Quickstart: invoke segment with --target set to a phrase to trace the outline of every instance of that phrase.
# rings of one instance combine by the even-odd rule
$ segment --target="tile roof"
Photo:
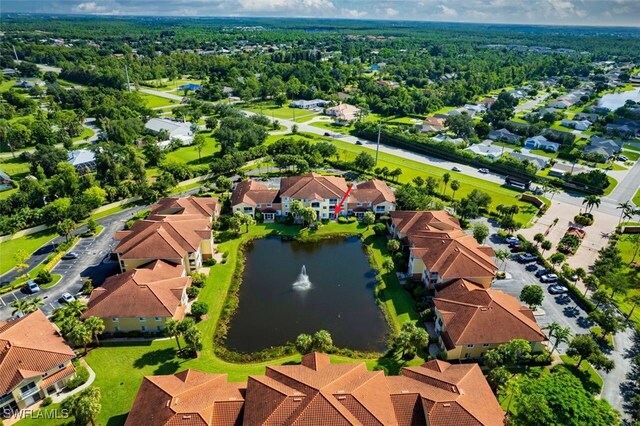
[[[370,202],[375,205],[385,202],[395,203],[395,196],[392,190],[385,182],[375,179],[366,181],[359,184],[351,190],[348,202]]]
[[[45,390],[50,386],[59,381],[74,374],[75,373],[75,369],[74,365],[70,363],[64,368],[46,377],[40,384],[40,388]]]
[[[435,211],[394,211],[390,213],[390,217],[398,232],[407,235],[416,232],[426,231],[449,230],[461,229],[459,221],[449,213],[443,210]]]
[[[117,233],[121,240],[113,251],[119,254],[121,259],[143,259],[147,258],[166,259],[182,259],[187,253],[196,251],[203,240],[211,238],[211,225],[209,220],[199,215],[180,215],[178,216],[151,216],[147,219],[136,222],[127,233]]]
[[[49,370],[74,358],[75,354],[56,331],[42,311],[38,310],[12,322],[0,322],[0,396],[8,393],[25,378],[40,376]]]
[[[200,197],[190,196],[188,197],[170,197],[161,199],[151,207],[150,215],[199,215],[210,218],[218,215],[220,210],[220,206],[216,197]]]
[[[172,265],[161,260],[157,260],[142,268],[130,270],[124,273],[107,278],[103,284],[92,291],[88,305],[88,309],[82,314],[83,318],[94,316],[105,318],[169,317],[181,319],[184,314],[184,307],[181,302],[183,290],[191,284],[191,277],[182,276],[185,268],[181,265]]]
[[[433,304],[441,314],[444,322],[446,331],[442,333],[445,344],[451,349],[456,346],[470,344],[483,344],[487,343],[498,344],[507,342],[513,339],[522,339],[532,342],[542,342],[548,340],[538,325],[530,309],[521,305],[516,298],[498,290],[481,288],[466,280],[457,280],[438,292],[433,299]]]
[[[502,425],[505,416],[477,364],[454,365],[441,361],[431,361],[419,367],[403,368],[403,376],[385,377],[383,372],[368,371],[363,363],[331,364],[327,355],[316,353],[303,356],[302,365],[267,366],[266,375],[250,376],[247,383],[226,383],[226,375],[200,373],[189,370],[170,376],[151,376],[144,379],[125,425],[192,425],[197,424],[222,426],[241,425],[317,425],[416,426],[428,424],[432,426],[457,425]],[[227,417],[215,416],[216,410],[224,404],[229,404]]]
[[[336,176],[325,176],[314,173],[309,173],[305,175],[287,177],[281,178],[281,185],[279,193],[281,198],[288,197],[294,199],[319,199],[342,198],[347,190],[347,185],[344,178]]]
[[[235,191],[234,189],[231,198],[231,206],[243,203],[255,206],[257,204],[267,204],[276,202],[278,197],[278,190],[274,189],[269,189],[269,187],[259,182],[252,180],[248,180],[237,183]]]

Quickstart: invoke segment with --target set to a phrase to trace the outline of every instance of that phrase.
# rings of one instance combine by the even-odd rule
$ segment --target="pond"
[[[625,104],[626,100],[632,100],[636,102],[640,101],[640,88],[634,90],[608,94],[604,95],[598,102],[598,106],[607,108],[613,111],[617,109]]]
[[[330,332],[336,346],[365,351],[384,351],[386,336],[389,330],[381,309],[376,303],[373,292],[376,276],[369,263],[362,242],[356,237],[334,239],[311,243],[285,241],[275,237],[253,241],[246,250],[243,279],[239,292],[239,305],[230,322],[226,343],[227,348],[240,352],[254,352],[273,346],[279,346],[294,340],[301,333],[313,334],[316,330],[325,329]],[[304,265],[307,275],[300,275]]]

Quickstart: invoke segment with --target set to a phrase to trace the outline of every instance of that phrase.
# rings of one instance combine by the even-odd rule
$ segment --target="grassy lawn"
[[[17,153],[15,158],[11,157],[2,159],[0,161],[0,169],[6,173],[14,179],[18,179],[26,176],[30,171],[30,167],[29,163],[25,162],[19,158]]]
[[[3,200],[8,198],[12,195],[18,192],[20,190],[17,188],[11,188],[11,189],[0,191],[0,200]]]
[[[626,149],[624,149],[622,153],[624,155],[630,160],[628,161],[634,162],[640,159],[640,152]]]
[[[197,150],[192,146],[188,146],[180,148],[174,151],[168,152],[166,158],[168,160],[193,165],[208,164],[211,156],[220,151],[221,147],[220,146],[211,135],[211,131],[203,132],[205,136],[206,142],[201,154],[201,158],[199,161]]]
[[[87,127],[83,127],[83,130],[81,134],[73,139],[73,141],[85,140],[93,136],[94,135],[94,131],[91,129]]]
[[[607,176],[608,182],[609,180],[609,185],[606,187],[604,191],[603,196],[607,196],[608,195],[614,190],[618,183],[617,180],[610,176]]]
[[[291,108],[288,106],[279,107],[271,102],[262,102],[260,103],[244,104],[242,108],[257,113],[261,113],[268,117],[290,120],[300,123],[306,122],[319,115],[319,113],[299,108]],[[293,120],[294,114],[295,116],[295,120]]]
[[[156,89],[160,91],[167,92],[175,91],[179,86],[190,83],[201,84],[202,80],[194,79],[190,79],[182,78],[170,81],[164,78],[157,80],[149,80],[141,83],[141,85]]]
[[[174,100],[165,98],[150,94],[138,92],[139,96],[146,102],[146,106],[149,108],[165,107],[169,105],[179,104],[179,101]]]
[[[623,149],[628,150],[639,152],[640,152],[640,147],[634,146],[636,145],[628,144],[624,144],[623,147]]]
[[[15,266],[15,262],[13,255],[17,250],[22,249],[31,254],[41,247],[43,245],[55,238],[58,234],[53,230],[46,230],[40,232],[0,243],[0,274],[7,272]]]
[[[252,226],[238,238],[221,243],[217,250],[228,253],[227,263],[212,266],[207,284],[200,293],[200,299],[209,304],[209,317],[197,324],[203,334],[204,348],[198,359],[184,359],[177,356],[175,339],[158,340],[151,342],[104,343],[100,348],[92,350],[85,359],[96,373],[95,386],[100,388],[102,393],[102,408],[96,424],[117,425],[123,424],[144,375],[170,374],[189,368],[212,373],[227,373],[230,381],[245,381],[249,375],[263,374],[266,366],[300,361],[300,355],[294,355],[266,362],[241,364],[230,363],[217,358],[213,351],[213,337],[238,260],[240,244],[246,240],[274,234],[295,236],[311,239],[332,234],[352,235],[360,232],[369,238],[373,233],[360,223],[342,224],[332,222],[315,231],[301,230],[299,226],[289,226],[278,224],[260,224]],[[381,277],[384,282],[381,286],[383,302],[399,328],[400,323],[417,319],[411,298],[400,286],[394,274],[386,273]],[[392,357],[376,359],[360,359],[370,369],[383,364],[390,372],[397,372],[402,365],[419,365],[423,359],[417,358],[407,363]],[[374,242],[370,247],[373,259],[379,265],[387,254],[383,239],[373,238]],[[349,358],[342,356],[332,356],[332,362],[354,362]],[[38,425],[34,419],[20,421],[20,425]]]
[[[532,149],[534,150],[529,150],[530,153],[554,159],[557,158],[558,154],[557,152],[548,152],[543,150],[537,149]],[[523,149],[523,151],[527,151],[525,150]]]
[[[632,201],[636,206],[640,206],[640,188],[635,194],[632,200]]]
[[[415,177],[420,176],[424,178],[431,176],[439,180],[444,173],[450,173],[452,180],[458,180],[461,184],[460,188],[456,193],[455,198],[459,199],[467,195],[474,189],[480,189],[490,195],[492,199],[490,207],[494,209],[500,204],[509,205],[519,205],[520,211],[515,217],[517,221],[526,225],[537,212],[536,208],[531,204],[520,201],[516,198],[520,193],[499,185],[498,184],[433,166],[402,158],[389,154],[380,152],[377,167],[386,167],[393,169],[400,167],[404,173],[398,178],[398,183],[410,183]],[[333,138],[326,138],[318,137],[317,139],[329,141],[338,147],[340,159],[346,161],[353,161],[359,152],[373,153],[370,149],[337,140]],[[447,190],[447,194],[451,195],[451,190]]]
[[[598,373],[587,361],[583,361],[579,370],[577,367],[577,361],[573,358],[566,355],[560,355],[561,359],[565,363],[565,367],[575,376],[580,379],[585,389],[595,394],[601,392],[603,385],[603,381]]]

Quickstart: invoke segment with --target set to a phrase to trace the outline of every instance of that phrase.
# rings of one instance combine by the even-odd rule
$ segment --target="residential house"
[[[220,214],[221,207],[216,197],[196,197],[192,195],[186,197],[173,197],[163,198],[150,207],[150,216],[186,215],[201,215],[210,219],[210,221],[216,221]]]
[[[560,109],[566,109],[573,105],[573,103],[566,99],[557,99],[549,102],[548,105],[549,106],[553,108]]]
[[[527,161],[530,163],[535,165],[538,170],[545,169],[548,165],[550,160],[545,157],[537,156],[521,153],[515,152],[511,152],[509,155],[522,161]]]
[[[327,354],[311,353],[303,356],[301,365],[279,365],[267,366],[264,375],[249,375],[247,382],[227,382],[227,374],[212,374],[189,370],[166,376],[147,376],[143,380],[126,421],[125,426],[141,425],[161,426],[187,423],[191,424],[224,426],[283,425],[378,425],[399,426],[422,425],[438,426],[453,425],[473,425],[500,426],[504,424],[505,415],[477,364],[453,365],[443,361],[433,360],[419,366],[403,367],[401,376],[387,376],[381,371],[368,371],[364,362],[332,364]]]
[[[588,129],[591,125],[592,124],[590,121],[586,120],[578,120],[564,119],[561,121],[561,125],[565,127],[570,128],[577,130],[583,131]]]
[[[518,145],[520,140],[520,135],[515,134],[504,128],[496,130],[492,130],[487,137],[492,140],[497,141],[505,142]]]
[[[391,221],[390,230],[393,236],[401,240],[403,247],[409,251],[407,274],[414,279],[423,282],[426,287],[430,288],[462,278],[467,279],[486,288],[490,287],[498,267],[492,258],[495,254],[491,248],[487,246],[479,245],[472,236],[465,233],[461,227],[459,221],[445,211],[395,211],[390,213]]]
[[[597,121],[599,117],[597,114],[587,113],[582,112],[584,113],[578,113],[574,115],[573,119],[582,121],[583,120],[590,121],[588,122],[593,123]]]
[[[89,173],[95,171],[96,167],[96,160],[94,151],[87,149],[80,149],[76,150],[68,151],[67,158],[67,162],[75,167],[76,170],[80,173]]]
[[[186,215],[170,215],[166,216],[154,215],[137,222],[128,230],[116,232],[115,239],[120,241],[114,250],[118,258],[121,272],[129,271],[147,264],[156,260],[162,260],[169,263],[183,266],[188,274],[199,270],[203,261],[212,257],[213,251],[213,240],[210,219],[201,215]]]
[[[583,153],[587,158],[604,163],[611,157],[621,152],[623,143],[619,141],[615,141],[611,139],[596,136],[592,136],[590,139],[588,145],[583,146]]]
[[[280,189],[269,189],[266,185],[253,181],[245,181],[238,184],[231,197],[231,203],[232,211],[238,211],[252,215],[259,209],[265,221],[273,221],[276,217],[285,216],[290,213],[290,205],[295,200],[301,201],[305,207],[310,207],[315,210],[317,219],[335,219],[335,207],[347,194],[348,187],[344,178],[339,176],[325,176],[313,173],[300,176],[284,177],[280,180]],[[372,211],[378,214],[385,214],[395,209],[395,198],[392,191],[384,182],[377,180],[371,180],[354,186],[344,201],[342,215],[353,215],[360,219],[366,211]]]
[[[75,376],[75,369],[71,361],[75,358],[75,353],[65,342],[40,309],[16,320],[7,322],[0,322],[0,346],[2,350],[0,354],[0,412],[8,414],[27,408],[50,395],[54,395],[65,387],[66,383]]]
[[[623,138],[628,139],[640,136],[640,121],[631,120],[627,119],[619,119],[612,123],[608,123],[605,128],[605,132],[610,135],[619,136]]]
[[[361,112],[361,109],[352,105],[341,103],[340,104],[327,108],[325,112],[326,114],[335,118],[335,122],[346,125],[356,120],[359,116]]]
[[[464,139],[460,138],[453,138],[448,135],[444,134],[440,134],[436,135],[431,138],[433,141],[442,142],[450,142],[456,144],[461,144],[465,142]]]
[[[488,97],[484,99],[480,102],[485,106],[486,111],[487,110],[496,102],[496,99],[491,97]]]
[[[549,171],[548,176],[563,178],[567,174],[576,174],[585,173],[589,171],[590,169],[586,167],[578,165],[572,164],[566,164],[558,162],[551,167]]]
[[[381,80],[377,80],[376,82],[378,85],[386,87],[390,89],[396,89],[400,87],[399,83],[393,81]]]
[[[179,140],[182,145],[189,145],[192,143],[194,134],[193,132],[191,123],[176,121],[165,118],[150,118],[145,125],[146,131],[153,135],[157,135],[164,130],[168,133],[168,140],[160,142],[158,145],[163,149],[167,147],[172,140]]]
[[[516,298],[501,291],[488,288],[482,288],[464,278],[449,284],[437,292],[432,300],[435,316],[435,326],[441,348],[446,351],[449,359],[480,359],[490,350],[514,339],[524,339],[532,345],[532,352],[539,353],[543,351],[548,340],[535,320],[532,310],[522,305]]]
[[[311,100],[298,100],[291,102],[289,106],[292,108],[309,109],[323,108],[331,103],[330,101],[319,99],[315,99]]]
[[[542,134],[537,136],[531,137],[525,140],[524,148],[531,149],[539,149],[550,152],[557,152],[561,144],[547,140]]]
[[[107,278],[103,284],[92,291],[88,304],[88,308],[82,314],[82,318],[93,316],[101,318],[105,325],[105,332],[110,333],[137,331],[156,333],[162,332],[168,319],[181,320],[185,317],[188,299],[186,290],[191,284],[191,278],[185,275],[185,267],[180,264],[173,264],[160,260],[156,260],[144,266]]]
[[[5,68],[3,69],[2,70],[2,74],[5,76],[14,76],[18,73],[17,72],[15,69],[11,68]]]
[[[445,124],[446,119],[442,118],[438,118],[433,116],[429,117],[426,117],[422,123],[417,125],[416,126],[420,132],[424,133],[439,132],[445,129],[446,125]]]
[[[199,84],[191,83],[187,83],[182,85],[181,84],[178,88],[178,91],[198,91],[202,89],[202,86]]]
[[[473,153],[478,156],[486,157],[493,160],[497,159],[501,157],[503,153],[503,149],[502,148],[490,145],[478,144],[474,144],[465,149],[465,150]]]

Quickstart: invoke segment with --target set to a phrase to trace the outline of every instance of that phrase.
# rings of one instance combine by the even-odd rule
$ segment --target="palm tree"
[[[30,303],[25,299],[18,299],[13,301],[10,306],[13,308],[11,315],[15,315],[20,312],[20,313],[25,314],[29,313],[30,305]]]
[[[179,325],[180,325],[179,321],[172,319],[169,320],[165,322],[165,329],[168,335],[174,337],[176,341],[178,348],[179,352],[181,352],[181,347],[179,339],[181,333]]]
[[[446,189],[451,177],[452,176],[448,173],[446,173],[442,176],[443,182],[443,187],[444,185],[443,192],[443,196],[446,192]]]
[[[589,195],[585,197],[584,198],[582,204],[585,205],[586,203],[586,209],[587,209],[590,214],[594,206],[599,208],[601,200],[599,196],[593,195]]]
[[[69,339],[74,346],[83,346],[85,356],[87,353],[87,345],[91,342],[92,338],[91,332],[89,330],[82,322],[78,322],[69,332],[66,337]]]
[[[618,225],[622,222],[623,217],[630,209],[633,210],[633,205],[628,201],[627,201],[623,203],[619,203],[616,209],[620,209],[622,211],[621,212]]]
[[[98,335],[102,334],[105,329],[104,321],[102,319],[95,316],[89,316],[84,322],[84,324],[95,340],[97,347],[99,344]]]
[[[455,195],[456,191],[460,188],[460,184],[457,180],[453,180],[450,186],[453,191],[452,200],[452,202],[455,198]]]
[[[545,239],[545,238],[544,234],[540,233],[538,233],[534,235],[534,238],[533,238],[536,243],[536,247],[538,247],[540,243],[542,243]]]
[[[550,359],[554,351],[560,343],[568,343],[571,337],[571,332],[570,328],[561,326],[557,322],[553,322],[547,326],[543,328],[549,331],[549,339],[555,338],[555,341],[549,355],[548,359]]]
[[[589,291],[595,292],[599,287],[600,283],[598,277],[594,275],[591,274],[586,276],[583,280],[583,282],[585,286],[585,291],[584,295],[586,296],[588,290]]]
[[[45,304],[42,298],[38,296],[28,299],[29,307],[29,312],[34,312],[39,309],[39,307],[44,305]]]
[[[560,189],[554,186],[549,186],[548,191],[548,192],[552,194],[551,199],[552,201],[555,195],[556,194],[561,192],[561,190]]]
[[[496,258],[502,261],[501,267],[506,265],[506,261],[510,256],[510,252],[506,250],[496,250],[495,253]]]

